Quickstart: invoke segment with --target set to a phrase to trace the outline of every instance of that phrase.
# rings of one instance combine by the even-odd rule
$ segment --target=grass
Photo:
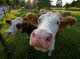
[[[24,33],[14,36],[7,36],[5,35],[5,31],[9,29],[10,27],[10,25],[5,25],[4,19],[5,19],[4,17],[2,20],[1,27],[4,25],[3,29],[0,30],[0,34],[1,33],[6,45],[7,45],[6,49],[5,46],[4,47],[0,41],[0,59],[26,59],[26,57],[29,59],[80,59],[80,12],[78,11],[69,11],[71,12],[71,16],[75,17],[77,18],[77,22],[73,27],[63,30],[60,34],[57,40],[56,39],[55,48],[53,52],[53,55],[50,57],[47,56],[47,53],[49,52],[42,53],[44,52],[38,51],[36,51],[33,47],[29,46],[29,40],[27,40],[27,35],[28,34]],[[33,9],[34,10],[29,9],[25,9],[25,10],[24,14],[21,10],[22,9],[17,9],[19,10],[12,10],[11,12],[7,13],[7,17],[12,20],[13,20],[17,17],[23,17],[21,18],[25,17],[27,12],[31,12],[38,13],[38,11]],[[55,9],[57,10],[53,10],[53,12],[58,11],[62,12],[67,11],[69,10],[61,10]],[[8,49],[7,50],[7,51],[4,50]]]

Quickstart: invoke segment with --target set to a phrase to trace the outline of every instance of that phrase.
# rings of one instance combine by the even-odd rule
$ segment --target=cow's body
[[[70,16],[71,12],[63,12],[62,15],[65,16]]]

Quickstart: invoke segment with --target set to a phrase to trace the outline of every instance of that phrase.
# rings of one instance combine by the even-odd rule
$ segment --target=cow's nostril
[[[50,42],[50,38],[46,38],[46,41]]]
[[[7,32],[4,34],[8,35],[11,35],[11,32]]]
[[[8,34],[11,34],[11,32],[8,32]]]

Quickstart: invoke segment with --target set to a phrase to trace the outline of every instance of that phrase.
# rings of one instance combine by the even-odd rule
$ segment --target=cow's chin
[[[35,47],[36,50],[40,50],[44,52],[48,50],[49,50],[53,49],[51,47],[53,43],[54,38],[55,39],[53,34],[52,33],[47,31],[48,30],[42,29],[38,29],[34,30],[31,34],[30,41],[30,45]]]

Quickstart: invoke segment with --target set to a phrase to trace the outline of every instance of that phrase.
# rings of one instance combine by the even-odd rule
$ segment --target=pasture
[[[58,39],[57,39],[55,44],[55,48],[51,57],[48,57],[47,54],[49,52],[45,52],[45,53],[40,51],[36,51],[34,48],[29,45],[29,40],[27,40],[27,35],[28,34],[24,33],[14,36],[7,36],[5,35],[5,31],[9,29],[10,27],[10,25],[6,24],[5,23],[5,18],[4,16],[2,20],[1,20],[2,22],[0,24],[0,32],[2,36],[2,39],[6,42],[3,42],[7,45],[3,45],[1,42],[1,39],[0,42],[0,59],[27,59],[25,58],[30,59],[80,59],[80,9],[75,8],[71,8],[68,10],[66,10],[64,7],[63,10],[60,8],[51,8],[54,10],[52,10],[53,12],[58,11],[62,12],[67,11],[70,11],[71,12],[71,16],[75,17],[77,18],[77,22],[74,26],[70,27],[69,28],[64,30],[59,34]],[[11,12],[7,13],[7,18],[13,20],[17,17],[23,17],[21,18],[25,17],[28,12],[31,12],[38,13],[38,10],[32,9],[25,9],[24,13],[23,11],[22,13],[21,9],[17,9],[13,10]]]

